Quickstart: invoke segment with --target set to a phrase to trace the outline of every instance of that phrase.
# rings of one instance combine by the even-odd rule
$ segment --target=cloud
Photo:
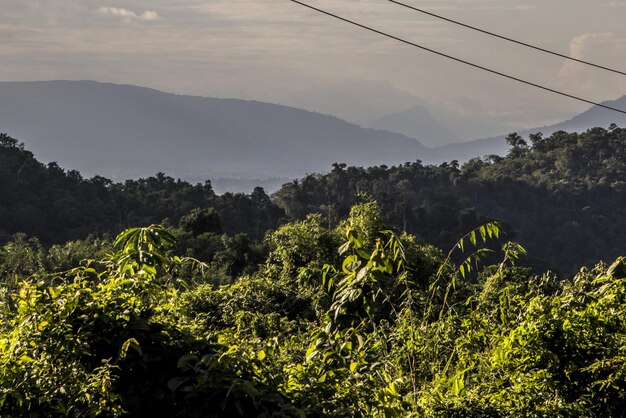
[[[114,16],[121,18],[126,22],[137,21],[155,21],[160,19],[160,16],[155,11],[149,10],[142,12],[144,13],[139,14],[131,10],[115,7],[101,6],[98,11],[103,14]]]
[[[285,0],[0,0],[2,11],[0,15],[0,80],[33,79],[91,79],[144,85],[181,93],[282,101],[301,90],[328,94],[329,98],[309,98],[309,102],[334,105],[332,95],[340,98],[343,91],[332,87],[349,80],[388,80],[393,86],[419,97],[447,98],[461,96],[471,97],[482,105],[484,114],[492,115],[491,109],[503,109],[526,114],[534,108],[550,114],[582,105],[535,91],[461,66],[332,19]],[[310,4],[444,52],[578,95],[604,99],[626,93],[626,78],[574,63],[568,63],[476,34],[433,18],[420,15],[382,0],[305,0]],[[575,56],[619,69],[626,69],[626,29],[621,12],[626,0],[600,0],[595,2],[523,0],[519,1],[485,0],[423,0],[418,6],[447,17],[566,53],[569,47]],[[373,85],[363,85],[361,95],[351,94],[357,104],[367,95],[387,111],[386,105],[404,103],[399,96],[384,95]],[[585,31],[576,24],[580,16],[585,16]],[[362,120],[368,115],[361,111],[352,118]]]
[[[612,37],[611,33],[588,33],[573,38],[569,43],[570,56],[577,59],[584,59],[588,56],[590,51],[593,49],[604,46],[612,41]]]
[[[617,37],[612,33],[603,32],[599,33],[588,33],[577,36],[571,39],[569,45],[569,55],[574,58],[606,66],[624,70],[624,56],[626,56],[626,38]],[[594,97],[611,98],[617,94],[621,94],[626,88],[626,82],[622,77],[618,77],[604,71],[571,61],[565,61],[562,66],[559,73],[562,88],[566,86],[571,90],[571,86],[576,86],[577,90]]]

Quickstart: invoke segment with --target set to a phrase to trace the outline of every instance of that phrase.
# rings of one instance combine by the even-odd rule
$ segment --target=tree
[[[17,140],[4,133],[0,133],[0,147],[13,148],[19,148],[23,150],[24,145],[20,142],[19,145]]]
[[[533,146],[534,147],[535,147],[543,142],[544,142],[543,133],[539,132],[538,133],[534,133],[529,135],[529,138]]]
[[[517,157],[522,155],[528,150],[528,146],[525,140],[517,133],[510,133],[506,138],[506,143],[512,147],[509,153],[510,156]]]
[[[214,233],[219,234],[222,232],[221,221],[219,215],[215,209],[211,208],[207,208],[203,209],[199,208],[194,208],[191,212],[181,218],[180,225],[182,229],[197,236],[203,233]]]

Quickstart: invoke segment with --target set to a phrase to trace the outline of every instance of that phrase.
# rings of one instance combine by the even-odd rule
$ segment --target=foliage
[[[250,241],[250,251],[238,252],[247,262],[227,260],[226,267],[212,266],[213,281],[228,282],[238,275],[252,273],[267,254],[257,251],[266,233],[290,221],[303,220],[311,213],[320,214],[320,224],[330,230],[340,223],[364,194],[379,204],[383,217],[400,230],[417,236],[419,241],[449,248],[467,231],[491,221],[498,221],[508,230],[510,238],[524,245],[530,255],[528,263],[539,270],[550,268],[571,276],[581,264],[590,268],[598,262],[615,259],[625,245],[626,220],[621,214],[626,192],[626,130],[612,125],[609,129],[595,128],[583,133],[556,132],[547,138],[536,132],[525,139],[514,133],[506,138],[512,149],[506,157],[492,156],[472,159],[460,166],[456,161],[429,167],[417,161],[393,167],[350,167],[337,163],[328,174],[313,174],[284,186],[270,198],[263,189],[257,188],[249,195],[226,193],[217,197],[209,182],[193,185],[160,173],[148,178],[117,183],[102,177],[84,179],[77,171],[65,170],[55,163],[43,165],[15,139],[3,134],[0,147],[0,244],[5,245],[18,231],[38,238],[44,247],[84,238],[91,234],[115,234],[130,226],[160,223],[179,225],[190,241],[205,234],[246,235]],[[183,245],[198,252],[190,255],[208,263],[215,254],[209,251],[203,259],[200,245]]]
[[[174,226],[184,219],[183,226],[197,235],[203,232],[226,233],[231,235],[245,233],[255,240],[262,239],[265,231],[278,226],[285,213],[270,201],[262,188],[258,188],[248,195],[227,193],[221,196],[215,195],[210,182],[194,184],[172,178],[162,173],[147,178],[116,183],[101,176],[85,179],[75,170],[65,170],[56,163],[42,164],[18,141],[5,134],[0,134],[0,245],[6,244],[13,234],[20,232],[39,238],[43,244],[57,244],[86,238],[90,234],[118,233],[122,230],[134,225],[147,225],[166,222]]]
[[[601,260],[609,262],[619,256],[626,246],[626,221],[622,207],[626,197],[626,129],[614,127],[610,129],[595,128],[583,133],[556,132],[548,137],[532,133],[529,144],[516,133],[506,137],[512,149],[506,157],[492,156],[472,159],[461,166],[452,162],[434,166],[423,165],[419,160],[392,167],[347,167],[343,164],[335,164],[333,170],[326,174],[310,174],[298,182],[285,185],[272,197],[292,219],[302,219],[313,211],[335,224],[348,215],[352,206],[360,201],[360,195],[365,194],[378,203],[382,213],[395,227],[441,248],[449,248],[466,232],[489,222],[498,221],[509,232],[509,238],[521,243],[530,253],[529,263],[539,270],[551,268],[568,275],[574,275],[578,266],[591,267]]]
[[[196,236],[205,233],[216,233],[218,234],[222,232],[221,223],[219,215],[215,209],[211,208],[202,209],[198,208],[195,208],[188,214],[181,218],[180,222],[182,229],[191,233]]]
[[[249,381],[254,375],[253,364],[240,361],[239,352],[231,352],[232,347],[203,343],[175,323],[170,315],[178,293],[171,283],[172,268],[185,261],[169,254],[168,247],[174,246],[173,236],[159,226],[127,230],[114,241],[121,250],[101,262],[107,267],[101,272],[89,266],[76,268],[59,276],[63,284],[52,286],[41,280],[24,282],[10,304],[2,306],[2,333],[0,337],[0,408],[3,416],[119,416],[126,412],[134,416],[197,416],[198,409],[227,417],[238,411],[244,417],[250,410],[261,411],[269,405],[281,405],[280,397],[269,394],[266,400],[262,385],[256,387]],[[206,391],[217,394],[219,402],[207,402],[207,398],[199,395]],[[200,379],[194,384],[195,396],[181,381]],[[196,367],[182,359],[198,358]],[[189,370],[196,370],[199,375],[189,376]],[[210,380],[201,377],[210,374]]]
[[[472,161],[459,169],[458,165],[356,168],[337,163],[327,176],[312,175],[283,189],[274,198],[286,207],[282,213],[261,189],[246,195],[214,196],[208,184],[192,186],[161,175],[120,185],[99,178],[86,181],[53,165],[40,166],[16,140],[0,134],[0,157],[12,163],[0,167],[0,188],[15,197],[15,180],[31,194],[37,177],[59,187],[47,197],[29,202],[32,216],[42,204],[69,191],[99,191],[99,202],[108,207],[107,199],[119,199],[146,227],[128,228],[113,240],[95,237],[49,246],[24,234],[9,235],[0,252],[0,416],[23,417],[99,416],[258,417],[543,416],[623,416],[626,401],[626,258],[580,270],[570,278],[517,266],[526,262],[526,245],[500,241],[511,223],[520,221],[507,211],[512,207],[537,223],[516,235],[528,239],[531,258],[535,240],[544,239],[543,249],[561,241],[560,254],[576,243],[561,225],[552,230],[540,222],[563,215],[568,204],[583,205],[591,195],[599,200],[582,213],[580,220],[612,209],[623,200],[623,160],[604,152],[622,153],[624,131],[616,128],[577,134],[556,133],[548,139],[534,134],[529,145],[519,136],[508,137],[513,149],[507,157]],[[593,239],[608,241],[597,248],[623,252],[620,218],[610,222],[595,218]],[[578,152],[596,155],[599,162],[576,168]],[[423,241],[431,236],[447,244],[448,254]],[[109,225],[92,232],[102,232],[113,225],[96,217],[85,225]],[[150,223],[160,215],[178,228]],[[17,210],[14,204],[1,201],[0,210]],[[281,225],[283,213],[300,218]],[[6,180],[17,166],[20,178]],[[65,202],[59,208],[86,208]],[[543,227],[557,242],[538,233]],[[350,190],[367,191],[368,195],[351,195]],[[580,257],[581,265],[595,257]],[[616,230],[602,236],[608,225]],[[422,238],[408,233],[418,229]]]

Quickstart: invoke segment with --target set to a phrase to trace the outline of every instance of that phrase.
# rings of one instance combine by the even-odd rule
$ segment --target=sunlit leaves
[[[322,248],[303,248],[307,258],[298,260],[300,249],[289,245],[318,245],[328,236],[314,218],[274,234],[274,253],[263,270],[230,284],[177,286],[167,279],[183,260],[172,253],[174,242],[156,226],[128,231],[115,241],[118,253],[103,263],[88,262],[50,280],[30,280],[20,285],[0,314],[0,415],[19,416],[25,411],[47,416],[93,416],[140,415],[156,404],[151,416],[278,416],[282,417],[327,416],[393,417],[410,416],[620,416],[625,408],[626,374],[626,262],[621,258],[611,265],[582,270],[573,280],[560,280],[553,274],[537,276],[517,266],[526,252],[519,243],[501,244],[501,262],[485,268],[489,253],[485,245],[503,235],[498,224],[485,224],[464,235],[446,258],[437,251],[428,252],[411,240],[387,230],[365,233],[360,230],[375,223],[359,218],[338,228],[347,242],[335,245],[330,264],[321,265]],[[297,278],[297,267],[311,266],[305,288]],[[416,265],[408,253],[427,258],[428,264]]]
[[[113,256],[121,273],[132,275],[136,273],[141,276],[155,277],[157,267],[165,267],[172,263],[172,258],[167,254],[167,250],[175,245],[177,241],[173,235],[160,225],[153,225],[143,228],[132,228],[125,231],[119,235],[113,243],[113,246],[121,250]]]

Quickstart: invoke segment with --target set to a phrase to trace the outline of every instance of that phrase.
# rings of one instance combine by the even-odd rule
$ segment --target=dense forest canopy
[[[160,173],[151,178],[115,183],[101,177],[83,179],[79,173],[39,162],[15,138],[0,136],[0,416],[23,417],[158,417],[317,417],[332,416],[527,417],[622,416],[626,406],[626,260],[618,255],[624,252],[626,131],[614,126],[578,134],[558,132],[548,138],[509,136],[510,154],[432,166],[415,162],[393,167],[349,167],[337,162],[329,174],[313,174],[285,186],[271,197],[258,187],[253,193],[215,195],[209,183],[192,185]],[[537,268],[543,263],[556,266],[561,274]]]
[[[120,416],[152,417],[343,416],[350,417],[451,416],[621,416],[626,405],[623,347],[626,343],[626,264],[622,257],[610,266],[601,264],[592,270],[583,269],[572,279],[561,280],[551,273],[536,275],[513,265],[524,252],[518,245],[504,244],[498,264],[482,270],[472,281],[437,248],[419,244],[414,236],[389,230],[375,202],[355,206],[336,228],[328,229],[318,214],[284,225],[266,236],[271,252],[257,270],[218,285],[198,261],[176,255],[181,243],[162,226],[129,229],[118,236],[107,255],[92,254],[92,258],[64,271],[42,271],[21,280],[6,277],[0,289],[0,412],[11,417]],[[491,223],[472,230],[456,248],[477,255],[484,243],[500,236],[499,225]]]
[[[609,260],[617,257],[626,246],[626,213],[622,210],[626,199],[626,130],[611,126],[609,130],[596,128],[580,134],[576,133],[557,132],[545,139],[539,134],[531,135],[528,143],[516,134],[509,135],[510,152],[504,158],[496,155],[473,159],[461,165],[454,161],[436,166],[424,166],[419,161],[393,167],[349,167],[335,163],[333,170],[326,175],[314,174],[284,186],[272,198],[291,218],[300,218],[311,212],[319,213],[333,221],[347,214],[351,206],[359,201],[359,195],[367,195],[379,202],[383,214],[397,227],[445,248],[450,246],[458,236],[477,225],[493,220],[503,221],[512,239],[520,242],[528,248],[532,264],[543,269],[548,267],[571,274],[581,265],[592,266],[600,260]]]
[[[20,232],[37,237],[46,243],[62,243],[69,240],[83,238],[89,234],[118,233],[123,229],[135,225],[147,225],[165,220],[177,224],[183,216],[198,208],[214,208],[219,214],[222,230],[230,234],[247,233],[253,239],[262,238],[265,231],[277,226],[283,218],[283,211],[271,203],[262,188],[258,188],[250,195],[226,193],[218,197],[214,192],[209,181],[193,185],[161,173],[149,178],[116,183],[99,176],[84,180],[78,171],[62,169],[55,163],[42,164],[16,140],[4,134],[0,134],[0,236],[0,242],[6,242],[13,233]]]
[[[176,225],[194,210],[213,208],[219,216],[220,231],[229,235],[244,233],[252,240],[260,240],[266,232],[288,221],[303,219],[310,213],[320,213],[331,227],[336,225],[355,203],[371,198],[378,202],[385,217],[396,227],[445,248],[450,246],[467,230],[491,220],[502,221],[511,237],[528,248],[532,265],[542,269],[549,268],[572,274],[580,265],[593,266],[597,261],[614,259],[625,246],[626,216],[622,208],[626,198],[626,130],[613,125],[609,129],[595,128],[583,133],[557,132],[547,138],[535,133],[527,141],[515,134],[509,135],[510,153],[503,157],[494,155],[470,160],[462,165],[454,161],[436,166],[426,166],[417,161],[394,167],[349,167],[337,162],[328,174],[311,174],[300,180],[286,184],[270,198],[260,187],[249,195],[228,193],[219,196],[214,193],[209,182],[193,185],[160,173],[153,177],[116,183],[101,177],[85,179],[76,171],[64,170],[55,163],[42,164],[15,139],[2,134],[0,148],[0,242],[8,242],[17,231],[39,238],[44,244],[63,243],[69,240],[85,238],[89,234],[117,233],[130,226],[165,222]]]

